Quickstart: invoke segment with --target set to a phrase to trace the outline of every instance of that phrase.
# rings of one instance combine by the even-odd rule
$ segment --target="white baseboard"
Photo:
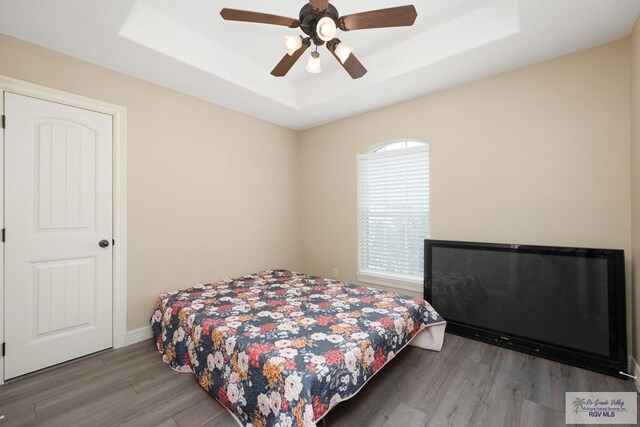
[[[629,356],[631,373],[636,377],[634,381],[637,389],[640,393],[640,367],[635,359],[631,356]]]
[[[128,331],[127,330],[126,337],[126,346],[130,345],[146,340],[151,339],[153,336],[152,330],[150,326],[144,327]]]

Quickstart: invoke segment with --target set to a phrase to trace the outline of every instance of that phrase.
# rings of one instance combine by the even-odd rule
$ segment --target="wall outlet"
[[[338,277],[338,269],[334,267],[332,270],[332,277],[335,279],[339,278]]]

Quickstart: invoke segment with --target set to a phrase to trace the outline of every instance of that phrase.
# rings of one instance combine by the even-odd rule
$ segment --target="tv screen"
[[[440,241],[427,240],[425,247],[425,297],[452,326],[455,332],[557,359],[573,363],[589,359],[617,370],[621,361],[626,357],[626,338],[624,334],[624,278],[623,251]],[[600,371],[597,366],[589,366]]]

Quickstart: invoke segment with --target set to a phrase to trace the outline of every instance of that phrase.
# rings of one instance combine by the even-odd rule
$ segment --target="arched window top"
[[[384,143],[375,147],[368,152],[373,153],[377,153],[386,152],[411,148],[426,146],[427,144],[423,142],[415,140],[397,140]]]
[[[424,142],[407,139],[399,139],[369,147],[368,151],[357,156],[358,164],[359,269],[356,275],[359,281],[393,287],[402,284],[402,289],[413,289],[419,292],[423,283],[424,267],[423,241],[430,236],[430,224],[429,145]]]

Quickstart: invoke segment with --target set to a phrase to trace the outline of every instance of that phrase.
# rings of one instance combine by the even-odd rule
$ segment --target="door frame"
[[[113,248],[113,282],[112,286],[113,298],[113,305],[112,309],[113,319],[112,331],[113,335],[112,348],[118,348],[126,346],[127,278],[127,235],[127,231],[126,140],[126,107],[121,106],[8,77],[0,75],[0,110],[3,115],[5,111],[3,92],[9,92],[106,114],[112,116],[113,136],[113,156],[112,160],[113,170],[113,238],[115,242]],[[0,342],[5,343],[4,304],[4,244],[0,244]],[[0,134],[0,222],[4,228],[4,128]],[[4,384],[4,358],[0,364],[0,385]],[[9,123],[11,118],[6,118]]]

